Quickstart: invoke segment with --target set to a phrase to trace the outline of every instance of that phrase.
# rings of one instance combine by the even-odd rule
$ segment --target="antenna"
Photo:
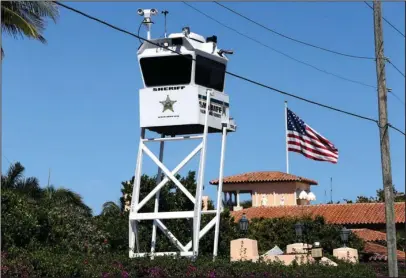
[[[142,23],[146,26],[147,30],[147,39],[150,40],[151,38],[151,26],[153,23],[151,19],[151,16],[159,14],[157,9],[138,9],[137,12],[140,16],[144,16],[144,19]]]
[[[167,14],[170,13],[166,10],[165,10],[160,13],[164,14],[164,19],[165,17],[164,22],[165,30],[164,37],[167,38]]]
[[[330,179],[330,200],[332,204],[333,201],[333,191],[332,176]]]
[[[48,182],[48,185],[47,185],[49,188],[50,183],[51,169],[49,168]]]

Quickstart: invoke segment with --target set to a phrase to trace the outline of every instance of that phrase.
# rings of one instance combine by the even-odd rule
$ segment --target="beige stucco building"
[[[253,172],[224,177],[223,180],[223,200],[224,204],[228,204],[232,203],[234,206],[234,210],[239,210],[243,208],[240,205],[240,194],[247,193],[251,194],[252,207],[269,206],[286,206],[305,205],[310,204],[310,201],[315,200],[315,196],[311,191],[311,185],[317,185],[316,181],[286,173],[273,171],[266,171],[262,172]],[[219,180],[214,180],[209,183],[213,185],[218,185]]]

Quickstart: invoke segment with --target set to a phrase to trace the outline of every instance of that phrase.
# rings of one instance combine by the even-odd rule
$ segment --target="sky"
[[[42,186],[46,186],[50,169],[50,183],[58,187],[68,188],[82,195],[85,202],[98,214],[106,201],[119,201],[121,182],[130,179],[134,173],[140,133],[138,91],[143,86],[136,54],[140,41],[62,8],[57,24],[50,22],[44,34],[48,44],[26,39],[14,39],[3,33],[1,42],[6,55],[2,65],[2,172],[6,171],[11,162],[20,161],[26,168],[25,175],[38,177]],[[333,202],[354,199],[359,195],[374,196],[376,190],[382,187],[379,131],[376,124],[297,100],[234,78],[227,75],[225,91],[230,97],[230,111],[238,126],[237,132],[228,135],[225,162],[225,176],[254,171],[286,171],[284,100],[288,101],[289,108],[313,128],[335,144],[339,151],[338,164],[312,161],[297,153],[289,153],[290,173],[316,180],[319,184],[311,189],[318,199],[313,203],[324,203],[330,200],[330,177],[333,182]],[[154,8],[168,11],[168,33],[180,32],[183,26],[189,26],[193,32],[206,36],[217,35],[219,48],[235,50],[226,69],[232,72],[296,95],[369,117],[378,119],[378,106],[376,89],[344,81],[293,61],[237,34],[196,12],[181,2],[101,2],[97,3],[63,2],[68,5],[132,32],[136,32],[142,19],[137,13],[137,8]],[[374,57],[373,13],[363,2],[225,2],[224,4],[281,33],[322,47],[356,55]],[[275,35],[212,3],[197,2],[192,5],[237,30],[291,56],[331,72],[372,85],[376,85],[376,70],[374,61],[348,58],[305,46]],[[405,79],[391,67],[386,66],[387,85],[404,103],[392,96],[388,97],[389,123],[405,130]],[[398,190],[405,191],[405,136],[390,129],[390,144],[393,182]],[[204,193],[214,200],[216,188],[208,182],[218,177],[220,157],[221,135],[209,135],[208,143]],[[405,66],[405,39],[384,22],[383,27],[385,55],[404,72]],[[164,163],[172,170],[194,147],[198,142],[175,143],[165,145]],[[405,2],[383,2],[383,16],[405,34]],[[164,33],[164,17],[159,13],[152,30],[152,38],[162,37]],[[154,175],[158,169],[151,161],[145,160],[142,173]],[[196,158],[181,173],[198,168]],[[151,149],[157,154],[158,144]],[[147,36],[143,28],[140,36]],[[157,136],[149,132],[147,137]]]

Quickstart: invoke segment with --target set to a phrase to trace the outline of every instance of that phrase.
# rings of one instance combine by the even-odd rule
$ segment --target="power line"
[[[401,130],[396,127],[392,126],[394,125],[389,124],[387,125],[400,133],[404,135],[406,135],[404,131]]]
[[[237,30],[227,25],[226,25],[213,17],[207,14],[186,2],[181,1],[183,2],[183,3],[206,17],[216,22],[224,27],[237,33],[242,36],[259,44],[265,47],[286,57],[299,63],[303,64],[323,73],[334,76],[340,79],[372,88],[378,88],[375,86],[364,83],[360,81],[350,79],[325,70],[317,67],[313,65],[295,58],[287,54],[272,47],[261,42],[256,39],[244,34]]]
[[[254,20],[253,20],[242,14],[222,4],[215,1],[214,2],[214,3],[243,18],[265,29],[266,30],[285,38],[296,42],[305,45],[321,50],[339,55],[352,58],[361,59],[371,60],[375,60],[376,59],[372,57],[360,56],[349,54],[344,53],[332,50],[322,47],[311,44],[294,38],[288,36],[278,32],[263,25]]]
[[[328,49],[321,47],[302,41],[293,38],[285,35],[267,27],[263,25],[232,9],[222,4],[215,1],[214,2],[214,3],[243,18],[265,29],[266,30],[283,37],[290,40],[312,47],[325,51],[339,55],[348,57],[352,58],[363,59],[371,60],[375,60],[375,58],[371,57],[362,56],[358,56],[344,53]],[[400,71],[393,63],[390,63],[397,71],[405,77],[405,74]]]
[[[228,71],[226,71],[226,74],[233,76],[237,78],[258,86],[272,90],[281,94],[289,96],[309,103],[332,110],[356,117],[362,119],[377,123],[378,124],[377,120],[370,118],[357,114],[339,109],[328,105],[323,104],[301,97],[269,86],[253,80],[239,75]],[[114,29],[123,33],[127,34],[156,46],[163,47],[163,46],[150,40],[148,40],[130,32],[115,26],[104,21],[89,15],[78,10],[56,1],[53,1],[54,3],[72,11],[82,15],[88,18],[110,27]],[[180,56],[191,60],[196,61],[193,57],[185,56],[178,52],[172,49],[166,48],[168,50],[173,53],[180,55]],[[391,126],[393,129],[400,131],[404,136],[404,133],[398,129]]]
[[[382,19],[387,23],[395,30],[404,37],[406,36],[392,24],[384,17],[382,15]],[[405,74],[398,68],[388,59],[385,60],[397,71],[404,77],[405,77]],[[364,1],[365,4],[373,11],[374,9],[368,2]]]
[[[391,65],[392,65],[392,67],[396,70],[404,77],[405,77],[405,74],[398,68],[388,59],[387,58],[387,62]]]
[[[369,84],[363,83],[363,82],[347,78],[331,72],[319,68],[313,65],[295,58],[266,44],[265,44],[258,40],[242,33],[234,28],[227,25],[221,22],[215,18],[209,15],[195,7],[186,2],[182,1],[183,3],[197,12],[212,20],[226,28],[233,31],[240,35],[265,47],[290,59],[302,64],[303,64],[314,69],[318,71],[338,78],[343,80],[361,85],[372,88],[377,89],[377,87]],[[397,96],[394,92],[390,92],[400,103],[405,104],[403,100]]]
[[[382,17],[384,21],[388,24],[401,35],[404,37],[405,37],[405,34],[404,34],[398,29],[390,22],[384,17]],[[364,2],[367,6],[373,10],[373,8],[368,2],[364,1]]]
[[[8,158],[3,154],[3,156],[7,161],[11,166],[12,164]]]

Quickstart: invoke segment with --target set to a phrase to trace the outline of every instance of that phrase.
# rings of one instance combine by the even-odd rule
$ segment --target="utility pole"
[[[395,221],[393,189],[391,169],[389,138],[389,131],[387,111],[387,94],[385,70],[385,63],[387,59],[384,55],[383,34],[382,26],[381,1],[374,0],[373,4],[374,22],[375,53],[378,90],[379,125],[381,156],[381,160],[384,192],[385,200],[386,232],[387,244],[388,261],[389,277],[398,277],[396,237],[396,232]]]

